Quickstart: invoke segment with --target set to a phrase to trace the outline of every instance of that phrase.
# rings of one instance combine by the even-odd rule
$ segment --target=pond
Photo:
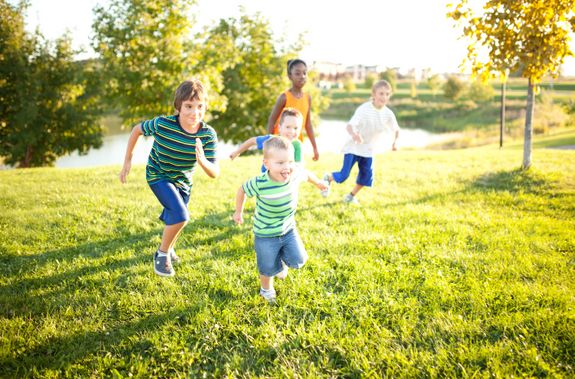
[[[104,136],[103,145],[100,149],[91,149],[86,156],[75,153],[61,157],[56,162],[56,167],[64,168],[75,167],[85,167],[103,165],[122,165],[129,133]],[[346,121],[334,120],[323,120],[315,128],[318,147],[320,153],[327,152],[338,153],[346,140]],[[441,134],[433,134],[421,129],[402,129],[398,142],[399,148],[420,148],[443,141],[449,136]],[[153,139],[149,137],[140,139],[134,151],[132,163],[137,164],[146,163],[149,152],[153,143]],[[220,143],[218,153],[220,159],[226,159],[236,146],[226,143]],[[380,153],[389,150],[391,146],[392,136],[388,134],[381,143]],[[306,139],[306,151],[311,155],[311,146]]]

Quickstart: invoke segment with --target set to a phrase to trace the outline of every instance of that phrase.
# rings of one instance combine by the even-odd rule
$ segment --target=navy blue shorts
[[[189,220],[189,212],[187,206],[190,196],[182,190],[169,181],[164,180],[153,184],[149,186],[164,208],[159,218],[162,221],[167,225],[177,224]]]
[[[374,179],[373,168],[373,157],[364,157],[349,153],[344,155],[344,159],[342,169],[338,172],[333,172],[332,176],[335,182],[340,183],[344,182],[349,177],[351,170],[357,161],[359,172],[356,179],[356,183],[363,186],[371,187]]]

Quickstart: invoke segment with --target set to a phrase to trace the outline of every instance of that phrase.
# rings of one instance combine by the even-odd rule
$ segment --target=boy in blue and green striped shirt
[[[304,181],[309,181],[323,191],[327,188],[326,184],[311,173],[300,167],[294,170],[294,155],[292,142],[283,137],[273,136],[264,143],[263,150],[263,163],[267,170],[264,174],[250,179],[243,184],[239,189],[236,196],[236,207],[233,219],[238,224],[243,224],[243,211],[246,197],[256,197],[256,208],[253,225],[258,270],[260,275],[260,295],[270,302],[275,301],[276,295],[273,285],[274,276],[282,279],[286,277],[288,267],[299,268],[303,266],[307,259],[307,253],[296,228],[295,217],[298,199],[298,186]]]
[[[174,101],[176,116],[161,116],[138,124],[133,128],[128,141],[124,163],[120,175],[120,182],[125,183],[130,170],[133,151],[140,136],[153,136],[154,140],[146,168],[146,177],[148,184],[164,208],[160,218],[165,224],[161,244],[154,256],[154,273],[163,276],[173,276],[175,272],[171,263],[179,260],[173,249],[179,235],[189,220],[188,204],[192,185],[192,176],[197,164],[210,178],[216,178],[219,174],[219,167],[216,160],[217,136],[215,130],[203,122],[207,100],[207,95],[201,82],[197,80],[190,80],[182,83],[176,90]]]

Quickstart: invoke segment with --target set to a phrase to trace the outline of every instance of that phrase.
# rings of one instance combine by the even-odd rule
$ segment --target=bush
[[[456,100],[460,98],[463,94],[465,87],[465,83],[460,79],[456,76],[452,75],[448,77],[446,82],[443,87],[444,92],[444,96],[448,99],[452,100]]]
[[[539,97],[537,98],[537,102],[535,106],[533,125],[533,132],[537,134],[546,134],[552,129],[565,127],[568,123],[570,118],[569,115],[563,107],[554,103],[552,95],[547,91],[542,91]]]
[[[471,83],[468,89],[468,95],[469,99],[473,101],[482,103],[490,101],[493,99],[494,93],[493,87],[489,84],[476,80]]]

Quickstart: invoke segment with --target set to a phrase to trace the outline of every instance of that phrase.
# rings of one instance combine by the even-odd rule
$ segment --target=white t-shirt
[[[342,148],[342,153],[349,153],[364,157],[373,157],[376,148],[383,134],[393,132],[399,131],[400,129],[394,114],[387,106],[378,109],[374,107],[371,100],[360,105],[356,110],[349,123],[361,136],[364,142],[357,145],[349,135],[349,139]]]

